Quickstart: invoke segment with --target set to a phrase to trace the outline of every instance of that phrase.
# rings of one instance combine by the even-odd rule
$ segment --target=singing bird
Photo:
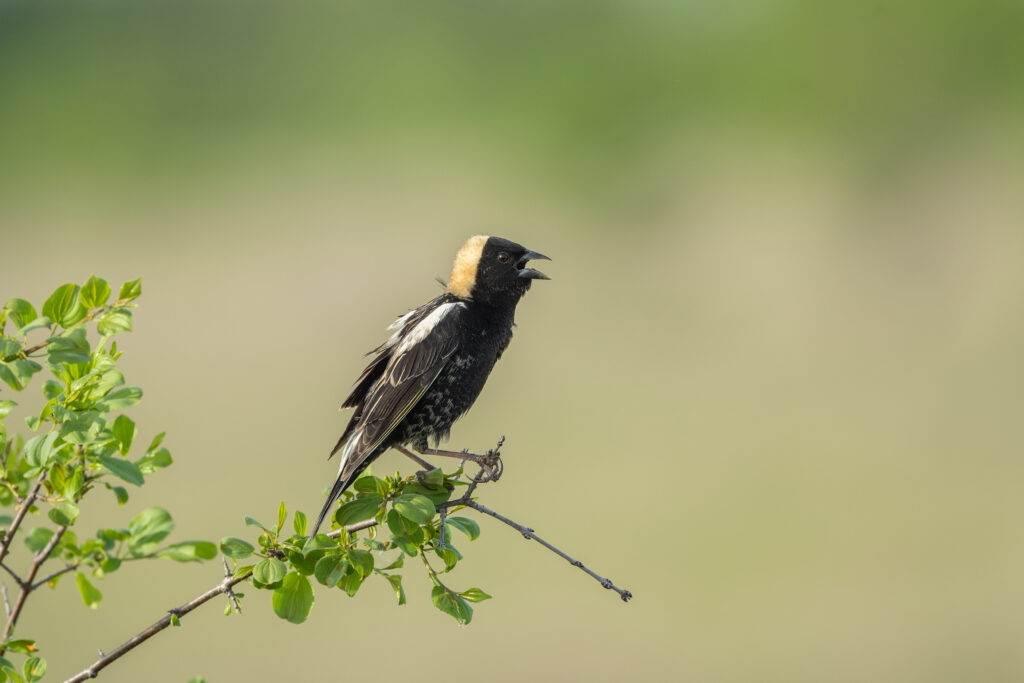
[[[334,503],[367,466],[388,448],[394,447],[415,458],[403,446],[411,446],[423,455],[473,456],[428,448],[446,438],[454,422],[471,407],[484,385],[494,365],[510,343],[516,306],[534,280],[550,278],[527,265],[532,260],[550,258],[503,238],[479,235],[470,238],[458,251],[445,292],[429,302],[399,317],[388,329],[393,330],[391,337],[369,354],[375,354],[341,408],[355,408],[349,423],[329,456],[341,452],[339,473],[313,529],[314,536]]]

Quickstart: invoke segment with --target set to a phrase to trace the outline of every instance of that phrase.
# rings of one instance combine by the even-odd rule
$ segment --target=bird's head
[[[545,274],[527,266],[530,260],[540,259],[551,260],[546,256],[532,251],[514,242],[499,237],[478,235],[469,239],[461,248],[456,257],[447,291],[461,298],[481,301],[518,300],[529,288],[534,279],[550,279]]]

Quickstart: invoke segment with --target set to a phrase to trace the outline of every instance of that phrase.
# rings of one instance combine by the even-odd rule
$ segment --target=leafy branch
[[[0,567],[18,590],[12,602],[5,582],[0,582],[6,618],[0,642],[0,682],[33,683],[46,675],[46,661],[38,656],[36,642],[16,633],[30,594],[73,574],[82,603],[95,610],[104,596],[92,581],[103,579],[129,563],[162,558],[180,562],[211,560],[220,553],[225,575],[214,586],[165,615],[79,672],[70,682],[96,677],[104,668],[217,596],[226,596],[225,614],[241,613],[244,594],[235,589],[244,582],[270,594],[273,611],[295,625],[306,621],[314,604],[314,582],[354,597],[370,577],[380,577],[393,591],[400,606],[407,602],[402,573],[406,558],[418,558],[431,583],[431,602],[462,625],[472,622],[474,605],[492,597],[479,588],[456,589],[447,575],[464,559],[455,542],[456,531],[472,542],[481,534],[477,521],[459,513],[472,511],[495,518],[550,550],[627,600],[632,596],[518,522],[478,502],[477,486],[498,479],[501,444],[479,460],[480,472],[469,478],[462,467],[448,474],[409,454],[423,470],[410,477],[363,475],[342,495],[327,532],[308,537],[306,514],[295,510],[287,533],[288,510],[282,501],[273,525],[246,516],[245,523],[256,531],[254,542],[230,535],[216,543],[192,540],[163,545],[175,527],[170,512],[157,506],[145,509],[120,528],[102,528],[80,541],[79,504],[84,496],[105,488],[124,506],[130,496],[123,484],[142,487],[147,477],[173,464],[162,433],[153,438],[140,456],[136,444],[137,425],[124,411],[140,402],[143,390],[127,385],[116,365],[121,355],[113,336],[131,330],[134,302],[141,294],[141,281],[126,282],[112,303],[110,285],[93,275],[84,285],[64,284],[48,298],[39,315],[28,301],[11,298],[0,311],[0,381],[14,391],[23,391],[45,362],[52,376],[41,386],[45,404],[39,413],[24,417],[32,438],[8,437],[4,420],[18,404],[12,400],[0,399],[0,506],[14,506],[14,515],[0,515]],[[23,572],[10,565],[10,551],[17,536],[32,554]],[[41,515],[44,508],[50,525],[25,529],[29,515]],[[20,669],[2,655],[9,653],[26,655]],[[54,559],[64,562],[60,568],[43,568]]]

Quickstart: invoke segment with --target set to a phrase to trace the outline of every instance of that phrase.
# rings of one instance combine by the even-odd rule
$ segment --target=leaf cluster
[[[12,513],[0,515],[3,539],[0,543],[0,560],[6,557],[19,532],[33,560],[25,574],[10,572],[21,592],[29,593],[43,586],[56,587],[62,577],[72,574],[83,604],[94,609],[101,603],[102,593],[93,582],[119,570],[124,563],[143,559],[162,558],[185,562],[216,558],[217,545],[201,540],[162,545],[175,527],[170,512],[160,507],[149,507],[130,519],[123,528],[104,528],[81,534],[80,505],[83,498],[96,490],[108,490],[120,507],[130,500],[129,487],[142,487],[147,477],[173,464],[161,432],[143,448],[137,442],[138,426],[125,412],[142,400],[142,388],[128,385],[117,363],[122,354],[114,337],[132,329],[134,303],[142,293],[141,280],[124,282],[115,298],[107,281],[92,275],[83,285],[68,283],[57,288],[38,309],[21,297],[7,300],[0,311],[0,391],[24,392],[38,372],[50,371],[41,386],[43,407],[24,418],[29,435],[9,434],[6,420],[20,404],[11,398],[0,398],[0,507],[12,508]],[[35,642],[13,636],[18,612],[14,613],[0,643],[0,653],[13,652],[29,655],[20,670],[0,656],[0,681],[35,681],[44,675],[47,662],[35,655]],[[53,572],[42,567],[52,560],[61,560],[63,567]]]
[[[400,606],[407,603],[402,581],[406,558],[419,558],[433,585],[431,596],[434,606],[463,624],[469,624],[474,613],[470,604],[491,597],[479,588],[458,591],[449,587],[442,576],[452,571],[463,557],[451,540],[456,530],[472,541],[480,535],[479,525],[469,517],[447,516],[448,510],[458,510],[459,499],[452,499],[453,493],[464,485],[461,468],[448,475],[437,469],[412,477],[363,475],[344,495],[332,519],[332,531],[307,537],[307,516],[299,510],[293,514],[291,534],[284,533],[288,512],[283,501],[279,507],[276,525],[266,525],[248,516],[245,523],[261,530],[254,544],[234,536],[221,539],[220,551],[235,562],[235,576],[251,573],[254,587],[273,591],[273,607],[278,616],[293,623],[302,623],[309,616],[314,600],[312,581],[354,597],[370,576],[377,576],[387,582]]]

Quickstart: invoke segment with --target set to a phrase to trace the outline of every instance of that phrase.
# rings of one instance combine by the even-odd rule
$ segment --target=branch
[[[4,535],[3,540],[0,544],[0,564],[5,559],[7,555],[15,534],[20,526],[25,515],[38,495],[39,490],[46,476],[46,469],[39,476],[35,484],[26,497],[20,503],[16,514],[12,522],[10,527]]]
[[[34,590],[68,572],[76,570],[79,565],[77,564],[71,564],[73,565],[68,565],[61,569],[31,584],[31,589]]]
[[[627,601],[633,597],[631,592],[617,587],[612,581],[597,574],[582,563],[535,534],[533,529],[523,526],[499,513],[465,497],[445,504],[445,508],[459,505],[466,506],[493,517],[516,529],[527,539],[531,539],[536,541],[564,559],[572,565],[579,568],[599,582],[604,588],[614,590],[619,594],[623,601]]]
[[[180,607],[170,609],[166,615],[109,653],[104,653],[91,665],[66,681],[64,683],[78,683],[98,676],[100,671],[130,651],[169,626],[173,616],[182,617],[217,596],[225,593],[232,599],[234,586],[248,579],[253,574],[250,570],[238,576],[232,576],[227,570],[227,564],[225,560],[226,575],[217,585]],[[371,519],[345,527],[344,531],[351,533],[377,525],[376,520]],[[337,537],[342,533],[342,529],[337,529],[327,535]],[[236,597],[232,601],[234,607],[240,611]]]
[[[21,589],[12,608],[9,612],[2,638],[3,642],[7,640],[11,634],[23,608],[29,594],[33,589],[33,582],[40,567],[49,557],[68,527],[60,526],[45,547],[34,555],[33,561],[25,580],[21,585]],[[0,656],[4,653],[4,649],[0,649]]]
[[[77,683],[96,677],[101,670],[118,659],[122,656],[169,626],[174,616],[180,617],[185,615],[217,596],[228,592],[236,585],[247,579],[251,576],[251,570],[237,577],[226,576],[219,584],[178,608],[172,609],[163,617],[109,653],[101,653],[100,658],[90,666],[69,679],[64,683]]]

